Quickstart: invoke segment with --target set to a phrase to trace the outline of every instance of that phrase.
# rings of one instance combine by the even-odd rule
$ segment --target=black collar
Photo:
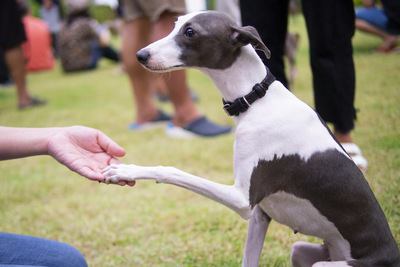
[[[271,84],[276,80],[272,73],[271,73],[267,67],[267,74],[265,78],[261,82],[254,85],[251,92],[244,96],[236,99],[232,102],[228,102],[223,99],[224,109],[227,114],[231,116],[237,116],[241,113],[245,112],[250,106],[253,103],[258,99],[263,97]]]

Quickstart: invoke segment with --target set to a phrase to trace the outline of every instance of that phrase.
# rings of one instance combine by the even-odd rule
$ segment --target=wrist
[[[58,136],[65,133],[65,131],[70,127],[54,127],[50,128],[46,128],[46,132],[47,133],[43,134],[39,149],[42,155],[51,155],[52,150],[51,148],[53,144],[53,142],[57,139],[57,135]]]

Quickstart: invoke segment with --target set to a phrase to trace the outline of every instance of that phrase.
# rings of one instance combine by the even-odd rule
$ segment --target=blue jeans
[[[0,267],[78,267],[87,267],[87,264],[82,254],[78,250],[67,244],[55,241],[34,237],[0,232]]]
[[[388,19],[386,15],[383,10],[383,9],[375,7],[360,7],[362,8],[357,8],[355,14],[357,19],[363,20],[376,27],[386,32],[388,32],[387,23],[388,25]]]

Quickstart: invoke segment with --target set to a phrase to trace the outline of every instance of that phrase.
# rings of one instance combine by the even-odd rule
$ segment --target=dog
[[[399,250],[383,212],[363,175],[314,110],[297,98],[272,75],[256,54],[255,49],[261,50],[270,58],[270,52],[260,38],[256,30],[252,26],[239,27],[226,15],[214,11],[196,12],[179,17],[172,32],[166,37],[151,44],[137,52],[138,61],[150,71],[165,72],[191,67],[199,69],[211,77],[223,96],[225,111],[234,116],[236,124],[234,151],[234,185],[224,185],[187,173],[173,167],[157,166],[151,167],[119,164],[111,165],[104,170],[105,182],[116,183],[120,181],[153,180],[182,187],[221,203],[238,213],[241,217],[249,221],[248,233],[243,256],[243,266],[257,266],[268,226],[272,219],[291,228],[296,232],[317,237],[323,240],[323,244],[297,242],[292,246],[291,259],[293,266],[337,266],[369,267],[376,266],[400,267]]]

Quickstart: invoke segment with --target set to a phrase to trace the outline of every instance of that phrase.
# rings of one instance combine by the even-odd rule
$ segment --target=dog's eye
[[[184,34],[186,37],[190,37],[189,38],[194,36],[195,32],[191,27],[187,27],[185,31]]]

